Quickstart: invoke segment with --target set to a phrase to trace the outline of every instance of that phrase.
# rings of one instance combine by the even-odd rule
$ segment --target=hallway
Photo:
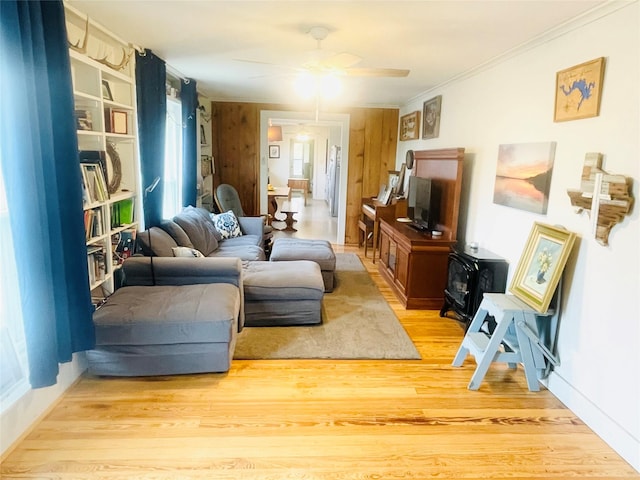
[[[281,237],[292,237],[306,239],[321,239],[336,244],[337,238],[337,221],[338,217],[330,217],[328,205],[326,201],[322,200],[307,199],[307,205],[305,206],[302,194],[295,191],[292,195],[290,208],[297,213],[293,215],[296,221],[293,226],[297,231],[289,231],[277,230],[285,228],[286,224],[282,221],[275,220],[271,223],[274,228],[274,239]],[[285,216],[281,213],[282,205],[288,200],[278,199],[278,210],[276,215],[279,219]]]

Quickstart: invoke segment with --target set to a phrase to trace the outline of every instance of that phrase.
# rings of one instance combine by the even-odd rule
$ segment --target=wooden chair
[[[373,223],[365,219],[361,219],[358,223],[359,231],[359,240],[358,245],[360,248],[364,243],[364,251],[365,257],[367,256],[369,241],[369,239],[373,239],[373,232],[374,228]]]

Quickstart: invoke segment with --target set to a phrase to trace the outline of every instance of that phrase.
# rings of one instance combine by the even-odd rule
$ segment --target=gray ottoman
[[[240,290],[232,284],[217,283],[213,284],[141,286],[128,286],[118,289],[93,316],[96,332],[96,347],[87,352],[90,373],[97,375],[116,376],[138,376],[212,372],[225,372],[229,370],[238,333],[238,318],[241,306]]]
[[[263,261],[245,262],[243,271],[245,326],[278,326],[319,324],[322,320],[321,314],[324,285],[320,268],[317,263],[309,261],[273,262]]]
[[[329,292],[333,291],[334,285],[334,276],[336,260],[331,244],[327,241],[323,240],[314,240],[290,238],[277,238],[273,244],[270,261],[275,262],[301,260],[309,260],[317,263],[320,267],[323,279],[325,292]]]

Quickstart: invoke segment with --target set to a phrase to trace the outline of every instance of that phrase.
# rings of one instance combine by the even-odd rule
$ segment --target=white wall
[[[73,354],[71,362],[60,364],[57,384],[46,388],[30,389],[18,400],[0,415],[0,455],[7,453],[10,447],[15,446],[16,442],[32,428],[39,419],[52,409],[65,392],[80,376],[87,367],[87,361],[84,353]]]
[[[590,232],[590,222],[587,216],[574,213],[566,189],[579,187],[583,160],[587,151],[604,153],[604,170],[633,178],[633,198],[638,198],[639,166],[639,7],[638,2],[610,5],[597,13],[490,66],[426,93],[402,108],[401,115],[422,109],[423,101],[442,94],[442,115],[439,139],[398,142],[397,165],[402,163],[406,150],[458,147],[466,148],[465,170],[469,175],[462,210],[463,239],[474,242],[510,260],[510,278],[514,272],[533,221],[562,225],[580,236],[566,268],[564,298],[561,314],[558,349],[561,364],[549,378],[548,388],[633,466],[640,471],[640,273],[638,208],[612,229],[608,247],[598,245]],[[492,204],[498,146],[502,144],[540,141],[557,141],[548,211],[545,216]],[[553,123],[555,72],[602,56],[607,58],[600,115],[594,118]]]

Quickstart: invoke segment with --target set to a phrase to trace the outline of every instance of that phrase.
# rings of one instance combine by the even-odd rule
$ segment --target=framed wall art
[[[418,139],[419,138],[420,118],[420,111],[416,111],[409,114],[402,116],[400,120],[400,140],[403,141]]]
[[[562,274],[576,237],[575,233],[569,231],[562,228],[535,222],[529,236],[510,287],[510,292],[540,313],[545,313],[548,309]]]
[[[511,144],[499,145],[493,203],[519,209],[541,214],[546,214],[547,210],[556,144],[555,142],[537,142],[533,143]]]
[[[556,79],[554,122],[559,122],[598,116],[599,114],[605,63],[604,56],[557,72]]]
[[[280,146],[278,145],[269,145],[269,158],[280,158]]]
[[[440,95],[424,102],[423,107],[423,123],[422,138],[425,139],[437,138],[439,134],[441,111],[442,96]]]

